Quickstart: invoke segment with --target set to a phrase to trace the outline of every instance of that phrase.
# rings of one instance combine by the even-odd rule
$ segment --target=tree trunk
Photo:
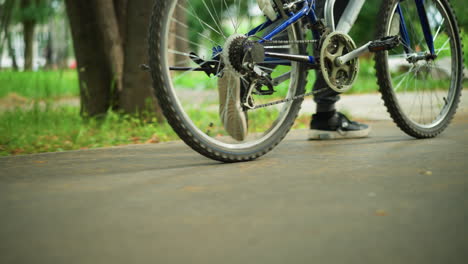
[[[1,67],[3,58],[3,50],[4,48],[3,43],[0,43],[0,69],[1,71]],[[3,42],[3,40],[0,40],[0,42]]]
[[[52,33],[50,32],[48,32],[47,41],[45,49],[45,52],[44,56],[46,61],[45,66],[46,69],[53,69],[54,65],[53,54],[53,44]]]
[[[32,19],[26,19],[22,21],[23,30],[24,44],[24,70],[32,70],[33,66],[33,62],[34,50],[33,51],[34,43],[34,39],[36,23],[37,22]],[[22,0],[21,3],[20,7],[24,9],[25,9],[32,5],[33,4],[33,0]]]
[[[36,23],[33,21],[24,21],[23,24],[24,46],[24,70],[29,71],[33,69],[34,48],[34,36]]]
[[[114,108],[117,108],[118,95],[122,92],[122,81],[124,58],[124,53],[122,40],[120,34],[118,20],[115,12],[113,0],[94,0],[94,5],[95,15],[103,46],[105,47],[104,52],[107,62],[112,71],[112,81],[113,85],[112,89],[113,101],[111,103]]]
[[[120,34],[122,42],[122,45],[125,45],[127,27],[127,20],[126,22],[127,16],[127,12],[128,4],[129,0],[113,0],[114,2],[114,8],[117,19]]]
[[[7,35],[7,41],[8,51],[9,55],[12,60],[12,66],[13,70],[18,71],[19,67],[18,66],[16,57],[16,53],[13,46],[12,41],[11,32],[8,32]]]
[[[146,38],[151,10],[152,0],[91,0],[87,1],[65,0],[71,26],[81,83],[82,111],[90,115],[100,114],[106,112],[110,106],[114,109],[119,109],[130,114],[138,114],[143,112],[155,114],[161,122],[163,118],[152,90],[150,75],[140,69],[139,65],[147,62],[147,43]],[[115,90],[110,89],[114,84]]]
[[[121,97],[121,106],[124,111],[132,114],[147,111],[155,113],[159,121],[163,121],[163,116],[155,98],[152,87],[151,77],[149,73],[141,70],[139,66],[148,62],[147,51],[147,41],[146,37],[148,30],[148,26],[151,13],[151,1],[145,0],[133,0],[128,2],[126,25],[127,29],[125,43],[125,62],[123,80],[124,88]]]
[[[105,55],[107,49],[102,45],[101,32],[98,28],[98,23],[92,10],[93,6],[87,1],[66,0],[66,8],[70,23],[74,46],[80,82],[81,112],[82,116],[98,116],[106,113],[110,106],[111,98],[112,70]]]
[[[14,4],[14,0],[6,0],[2,6],[0,12],[0,46],[3,51],[4,44],[4,40],[7,39],[7,36],[9,32],[9,26],[11,21],[11,17],[13,12]]]

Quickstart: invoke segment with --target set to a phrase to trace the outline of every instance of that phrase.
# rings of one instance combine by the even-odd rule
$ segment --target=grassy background
[[[22,154],[48,152],[71,150],[146,143],[158,143],[164,141],[174,140],[178,138],[167,123],[160,124],[151,119],[142,120],[131,117],[109,112],[105,119],[98,121],[94,120],[86,121],[80,117],[78,107],[71,107],[45,108],[38,105],[28,110],[17,109],[0,113],[0,156]]]
[[[30,72],[24,72],[2,71],[0,73],[0,98],[4,97],[12,93],[31,99],[39,99],[43,100],[48,99],[53,99],[59,97],[66,97],[79,96],[79,88],[78,75],[76,71],[73,71],[52,71]]]

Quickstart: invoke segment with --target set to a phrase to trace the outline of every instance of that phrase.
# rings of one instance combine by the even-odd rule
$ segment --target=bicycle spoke
[[[241,10],[240,5],[241,7],[241,2],[242,1],[238,0],[237,10],[238,14],[237,12],[237,17],[240,21],[241,15],[240,14]],[[238,22],[238,26],[235,31],[237,33],[240,26],[240,22],[239,20]]]
[[[188,39],[181,36],[175,33],[173,33],[171,32],[170,34],[175,37],[175,38],[186,42],[187,43],[189,43],[198,47],[202,49],[210,51],[209,50],[208,48],[203,46],[198,43],[188,40]]]
[[[448,106],[448,97],[450,97],[452,84],[451,80],[454,69],[451,52],[453,35],[450,32],[450,24],[447,24],[448,19],[442,5],[437,1],[426,0],[426,6],[435,48],[435,52],[438,57],[435,61],[420,60],[412,64],[408,63],[404,60],[411,57],[422,56],[428,52],[423,31],[414,25],[420,25],[412,22],[419,22],[419,15],[413,1],[399,2],[405,14],[409,34],[412,41],[411,47],[402,43],[403,47],[411,52],[406,53],[403,49],[396,49],[393,53],[389,52],[387,60],[395,60],[396,68],[391,70],[391,80],[396,99],[400,103],[404,113],[414,123],[424,125],[431,125],[443,118]],[[402,67],[406,68],[410,65],[412,66],[404,72],[400,72]],[[391,28],[393,24],[390,20],[387,26]],[[445,63],[436,63],[443,59]]]
[[[439,55],[441,51],[443,51],[444,50],[446,45],[449,43],[450,39],[451,38],[447,39],[443,45],[442,44],[442,48],[438,49],[437,50],[436,54]]]
[[[226,38],[226,37],[223,33],[223,31],[221,27],[214,17],[210,9],[206,3],[206,2],[207,1],[203,0],[202,1],[208,12],[213,20],[215,24],[218,28],[220,32],[220,33],[225,40]]]
[[[214,0],[210,0],[212,8],[213,8],[217,21],[221,22],[222,20],[218,14],[217,9],[214,4],[213,1]]]
[[[229,17],[232,23],[233,27],[233,28],[235,31],[236,34],[237,32],[236,27],[236,23],[235,23],[233,18],[232,15],[229,15]],[[226,8],[226,10],[224,11],[229,12],[229,10],[227,9],[229,9],[227,5],[226,0],[223,0],[224,4]]]
[[[445,19],[443,19],[438,28],[435,35],[434,35],[433,39],[434,43],[436,41],[442,27],[445,21]]]
[[[211,26],[205,22],[201,20],[198,16],[195,15],[187,9],[179,4],[180,8],[181,8],[185,11],[190,14],[199,21],[200,25],[206,29],[203,25],[204,25],[222,37],[224,37],[223,35]],[[192,11],[193,9],[193,8],[189,1],[189,6],[190,4]]]

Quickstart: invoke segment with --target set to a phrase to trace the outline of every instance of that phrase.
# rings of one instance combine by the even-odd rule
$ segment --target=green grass
[[[87,120],[80,118],[78,107],[45,107],[37,105],[29,110],[17,108],[15,110],[0,112],[0,156],[53,152],[125,145],[132,144],[157,143],[180,139],[167,123],[158,123],[154,118],[140,119],[125,115],[109,112],[103,120]],[[217,111],[206,111],[194,110],[188,112],[194,123],[209,135],[214,137],[226,135],[218,115]],[[250,114],[252,128],[249,132],[263,132],[276,117],[277,111],[266,111],[267,115],[258,111]],[[296,128],[304,128],[309,121],[306,116],[296,122]]]
[[[39,99],[41,100],[62,97],[79,96],[79,88],[78,75],[76,71],[70,71],[51,71],[29,72],[0,71],[0,98],[7,96],[9,94],[14,93],[27,98],[34,99]]]
[[[78,107],[45,108],[37,106],[29,110],[18,109],[0,113],[0,156],[19,154],[23,154],[72,150],[145,143],[154,143],[179,139],[167,123],[160,124],[152,120],[142,120],[109,112],[104,120],[92,120],[86,121],[80,117]]]

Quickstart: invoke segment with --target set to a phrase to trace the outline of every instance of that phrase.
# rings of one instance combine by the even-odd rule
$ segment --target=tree
[[[0,6],[0,57],[1,55],[4,47],[4,43],[8,38],[9,32],[9,28],[13,11],[14,9],[14,0],[7,0],[2,4]]]
[[[24,69],[27,70],[32,70],[33,66],[34,53],[33,52],[33,46],[35,37],[35,33],[36,25],[41,23],[45,23],[51,17],[53,13],[53,9],[51,5],[51,0],[20,0],[20,8],[15,10],[17,11],[16,18],[23,26],[24,47],[24,60],[25,58]]]
[[[12,44],[11,33],[12,32],[8,32],[6,37],[7,39],[7,43],[8,53],[11,58],[12,62],[12,69],[16,71],[18,71],[19,67],[17,61],[15,51]]]
[[[69,17],[71,28],[80,81],[81,113],[85,116],[97,116],[105,114],[110,108],[122,110],[127,113],[133,114],[148,111],[155,113],[159,120],[163,119],[151,87],[151,79],[149,74],[140,70],[139,65],[147,62],[147,44],[146,37],[149,20],[151,14],[152,0],[91,0],[87,1],[65,0],[67,13]]]

